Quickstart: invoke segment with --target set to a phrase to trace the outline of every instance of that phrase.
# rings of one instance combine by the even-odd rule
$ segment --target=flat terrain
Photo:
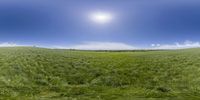
[[[0,48],[0,99],[7,100],[200,100],[200,49],[170,50],[172,51],[146,51],[112,52],[83,51],[63,50],[44,49],[40,48],[22,47],[17,47],[15,48]]]

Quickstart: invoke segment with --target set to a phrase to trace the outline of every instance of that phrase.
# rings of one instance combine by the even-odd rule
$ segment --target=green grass
[[[173,50],[169,51],[156,51],[112,52],[81,51],[59,50],[26,47],[25,47],[18,47],[14,48],[0,48],[0,99],[7,100],[189,100],[200,100],[200,49]]]

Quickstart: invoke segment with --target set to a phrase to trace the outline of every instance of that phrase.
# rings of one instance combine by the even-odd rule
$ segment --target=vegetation
[[[15,48],[0,48],[0,99],[7,100],[145,100],[188,100],[200,99],[200,49],[173,50],[169,51],[142,51],[114,52],[104,51],[100,52],[96,51],[86,51],[64,50],[47,49],[26,47],[17,47]]]

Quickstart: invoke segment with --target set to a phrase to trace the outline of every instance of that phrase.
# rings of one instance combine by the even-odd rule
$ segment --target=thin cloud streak
[[[133,50],[138,49],[140,48],[134,47],[134,46],[123,43],[117,42],[86,42],[84,43],[72,46],[66,47],[64,47],[65,48],[72,49],[87,50]],[[63,48],[63,47],[57,47],[59,48]]]
[[[151,44],[151,48],[152,47],[151,49],[180,49],[193,48],[199,48],[200,46],[200,42],[197,42],[189,41],[188,40],[183,43],[175,42],[177,43],[171,44],[163,44],[165,45],[159,44]]]
[[[17,47],[22,46],[26,47],[27,46],[40,47],[54,49],[69,49],[86,50],[162,50],[166,49],[170,50],[177,49],[196,48],[200,48],[200,42],[186,41],[182,43],[177,42],[173,44],[158,44],[160,43],[155,44],[151,44],[150,47],[145,48],[139,47],[138,47],[124,43],[120,42],[101,42],[89,41],[91,42],[86,42],[79,44],[68,46],[46,46],[30,45],[25,45],[14,43],[13,43],[8,42],[0,43],[0,47]]]
[[[0,47],[13,47],[22,46],[24,45],[19,45],[15,43],[3,42],[5,43],[0,43]]]

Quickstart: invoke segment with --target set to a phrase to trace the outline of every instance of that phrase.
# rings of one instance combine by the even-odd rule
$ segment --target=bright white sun
[[[92,13],[90,17],[93,21],[97,23],[104,24],[110,22],[113,18],[113,17],[110,13],[96,12],[97,13]]]

